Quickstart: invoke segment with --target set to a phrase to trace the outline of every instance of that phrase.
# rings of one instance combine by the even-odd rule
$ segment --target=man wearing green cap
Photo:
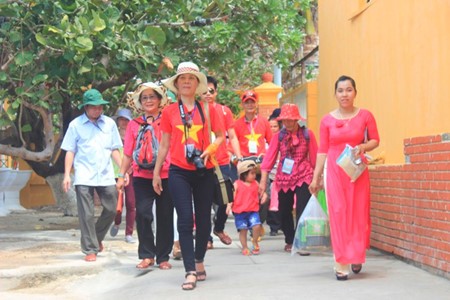
[[[90,89],[83,94],[83,102],[78,109],[84,108],[85,113],[71,121],[64,137],[61,149],[66,150],[64,179],[62,184],[65,192],[69,191],[71,184],[70,173],[73,165],[75,171],[73,184],[75,188],[77,199],[78,214],[81,234],[81,248],[87,262],[96,261],[97,253],[103,250],[102,242],[116,214],[117,194],[115,186],[115,180],[111,156],[117,165],[122,165],[119,150],[122,146],[122,142],[115,121],[108,117],[103,115],[103,105],[110,103],[104,100],[100,92],[95,89]],[[102,212],[96,223],[94,213],[94,191],[96,191],[103,207]]]

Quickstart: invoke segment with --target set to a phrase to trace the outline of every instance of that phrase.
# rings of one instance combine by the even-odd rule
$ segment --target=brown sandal
[[[152,258],[144,258],[137,266],[136,264],[136,268],[141,269],[146,269],[155,264],[155,260]]]
[[[168,261],[164,261],[160,263],[159,264],[159,269],[164,270],[168,270],[172,268],[172,266]]]
[[[190,290],[194,290],[196,287],[197,280],[197,276],[196,272],[187,272],[185,276],[186,280],[188,276],[195,276],[195,281],[187,281],[182,284],[182,289],[187,291]]]
[[[224,231],[220,232],[215,231],[212,233],[218,237],[222,243],[226,245],[230,245],[232,242],[232,240]]]

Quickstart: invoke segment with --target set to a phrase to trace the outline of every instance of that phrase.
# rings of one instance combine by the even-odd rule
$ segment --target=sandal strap
[[[196,277],[197,279],[197,273],[194,271],[189,271],[191,272],[186,272],[185,277],[186,279],[188,276],[192,276],[191,275]]]

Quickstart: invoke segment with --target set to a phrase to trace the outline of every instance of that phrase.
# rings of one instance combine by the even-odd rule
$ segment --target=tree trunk
[[[57,174],[46,177],[46,180],[50,187],[52,191],[54,197],[56,201],[57,206],[63,209],[65,216],[78,216],[76,195],[73,184],[67,193],[64,192],[62,188],[62,182],[65,175],[61,173],[57,173]]]

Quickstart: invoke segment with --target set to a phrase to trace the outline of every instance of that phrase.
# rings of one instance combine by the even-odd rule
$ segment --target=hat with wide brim
[[[238,173],[239,176],[247,171],[248,171],[257,167],[256,163],[254,161],[250,160],[247,160],[243,161],[239,161],[237,165],[237,169]]]
[[[102,95],[98,90],[94,89],[91,89],[86,91],[83,95],[83,103],[78,106],[78,110],[87,105],[89,105],[95,106],[109,104],[109,102],[103,99]]]
[[[277,119],[278,121],[287,120],[306,120],[300,115],[299,111],[298,106],[292,103],[285,103],[281,108],[281,112],[278,118]]]
[[[199,67],[195,63],[191,62],[182,62],[178,66],[176,75],[173,76],[166,80],[164,83],[165,86],[176,94],[178,93],[178,88],[174,85],[178,77],[183,74],[192,74],[196,76],[199,80],[199,84],[196,90],[196,94],[200,95],[208,91],[208,87],[206,75],[199,71]]]
[[[141,111],[143,110],[142,105],[140,101],[140,96],[143,91],[148,89],[152,89],[153,90],[162,97],[160,105],[161,108],[168,104],[168,101],[165,87],[152,82],[147,82],[139,85],[135,91],[131,94],[131,97],[136,108]]]
[[[117,121],[118,118],[124,118],[130,121],[133,119],[132,114],[130,110],[126,108],[122,108],[117,111],[116,116],[115,114],[112,118]]]

